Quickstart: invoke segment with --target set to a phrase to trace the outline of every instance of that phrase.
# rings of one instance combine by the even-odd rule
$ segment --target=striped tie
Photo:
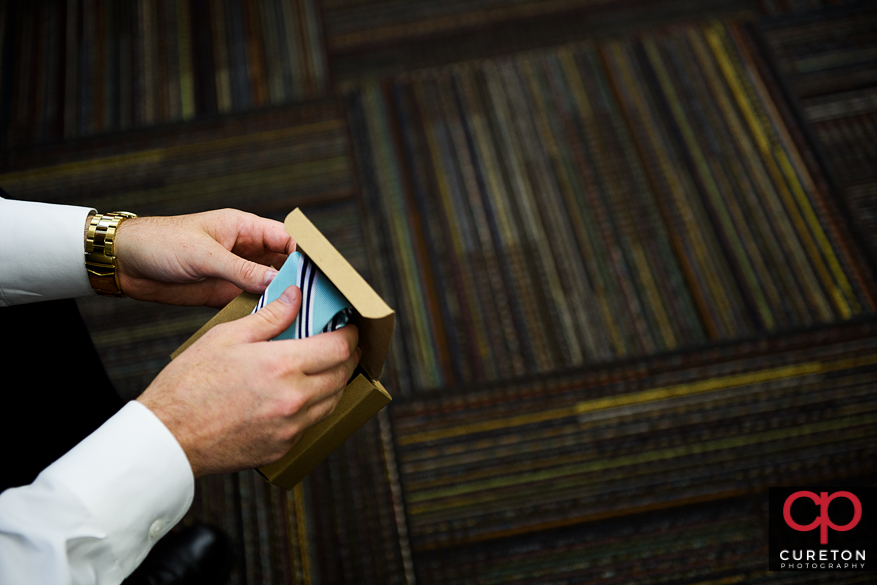
[[[309,258],[299,252],[293,252],[253,309],[253,313],[277,299],[288,286],[297,285],[302,291],[302,303],[300,312],[292,326],[274,339],[300,339],[324,332],[334,331],[348,324],[353,313],[352,306]]]

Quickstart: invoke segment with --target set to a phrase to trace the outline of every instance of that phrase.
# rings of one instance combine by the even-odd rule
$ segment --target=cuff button
[[[152,524],[149,529],[149,535],[154,538],[158,538],[161,534],[164,527],[164,521],[160,520],[155,520]]]

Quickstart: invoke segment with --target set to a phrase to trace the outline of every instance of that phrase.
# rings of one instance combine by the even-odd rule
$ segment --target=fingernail
[[[277,270],[272,268],[268,268],[265,273],[264,280],[263,284],[267,287],[274,279],[277,276],[278,272]]]
[[[293,304],[294,300],[295,293],[294,291],[294,287],[287,287],[284,291],[280,296],[278,300],[283,303],[289,305]]]

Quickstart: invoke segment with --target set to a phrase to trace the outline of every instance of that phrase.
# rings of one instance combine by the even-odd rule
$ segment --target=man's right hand
[[[256,313],[235,321],[214,327],[164,369],[137,400],[152,410],[176,437],[188,457],[195,477],[256,467],[276,461],[292,448],[304,431],[330,414],[336,406],[347,383],[361,356],[358,345],[358,331],[354,325],[305,339],[270,341],[291,325],[299,311],[302,295],[297,287],[290,287],[279,298]]]

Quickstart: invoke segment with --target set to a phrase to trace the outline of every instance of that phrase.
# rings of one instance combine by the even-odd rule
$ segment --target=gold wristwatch
[[[121,290],[114,247],[116,231],[118,227],[124,220],[138,217],[132,213],[119,211],[102,214],[96,214],[91,217],[86,235],[85,250],[85,262],[89,280],[96,293],[105,296],[124,297]]]

